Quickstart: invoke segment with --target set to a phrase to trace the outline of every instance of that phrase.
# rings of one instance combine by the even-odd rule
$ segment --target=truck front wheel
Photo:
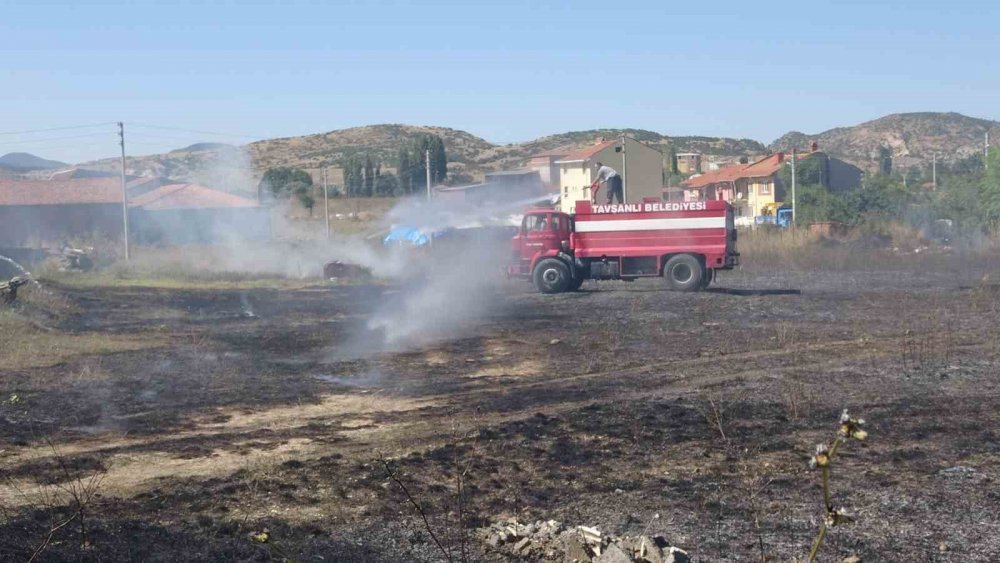
[[[569,269],[565,263],[560,260],[550,258],[541,260],[536,266],[533,275],[534,282],[539,291],[543,293],[550,294],[566,291],[569,287],[572,280]]]
[[[703,287],[704,268],[699,260],[694,256],[687,254],[679,254],[669,259],[665,265],[663,275],[666,279],[671,289],[678,291],[695,291]]]

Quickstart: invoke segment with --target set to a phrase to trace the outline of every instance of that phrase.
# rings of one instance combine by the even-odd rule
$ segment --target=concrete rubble
[[[528,561],[547,561],[569,563],[689,563],[690,559],[686,552],[672,545],[662,536],[618,536],[602,533],[598,528],[583,526],[567,526],[555,520],[521,523],[512,517],[478,530],[477,534],[489,550],[506,556]]]

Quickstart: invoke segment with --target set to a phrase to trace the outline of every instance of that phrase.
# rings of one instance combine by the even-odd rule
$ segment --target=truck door
[[[558,226],[553,223],[553,213],[534,213],[525,215],[522,224],[522,230],[521,235],[523,240],[522,249],[522,259],[530,261],[537,253],[560,248],[559,231],[552,230]]]

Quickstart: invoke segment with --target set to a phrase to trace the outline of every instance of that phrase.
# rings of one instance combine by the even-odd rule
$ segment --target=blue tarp
[[[390,230],[389,234],[383,240],[383,245],[404,244],[408,244],[414,246],[420,246],[427,245],[430,241],[430,237],[419,229],[411,227],[397,227]]]

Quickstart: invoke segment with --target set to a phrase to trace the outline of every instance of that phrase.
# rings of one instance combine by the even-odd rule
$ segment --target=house
[[[724,200],[734,205],[736,217],[749,221],[758,216],[766,214],[789,195],[778,173],[791,161],[790,155],[778,152],[746,164],[730,164],[688,179],[681,184],[690,190],[685,197],[690,200]],[[832,191],[846,191],[860,186],[862,171],[853,165],[819,151],[817,145],[813,142],[811,150],[798,154],[798,162],[803,174],[797,177],[801,184],[820,184]]]
[[[617,170],[623,177],[625,202],[630,203],[640,202],[645,198],[653,197],[657,199],[662,199],[663,179],[663,156],[661,152],[626,135],[618,139],[602,140],[593,145],[566,155],[555,163],[559,165],[560,207],[563,212],[574,213],[576,201],[593,199],[593,194],[590,187],[596,175],[595,163],[600,162]],[[606,194],[600,192],[600,198],[604,198]]]
[[[0,248],[41,248],[54,246],[76,239],[97,241],[120,238],[123,228],[121,177],[62,174],[47,180],[0,179]],[[126,182],[129,193],[129,217],[130,231],[138,242],[219,242],[235,237],[256,239],[269,236],[269,221],[267,211],[259,206],[256,201],[199,186],[146,178],[131,178]]]
[[[680,174],[693,174],[701,172],[701,154],[697,153],[676,153],[677,163],[677,169]]]
[[[540,179],[544,185],[552,187],[553,191],[559,188],[559,165],[556,163],[563,158],[571,151],[564,149],[556,149],[535,154],[530,157],[525,167],[538,172]]]
[[[0,179],[0,247],[9,248],[41,247],[48,243],[56,244],[76,238],[94,239],[118,236],[123,230],[123,218],[121,185],[119,177],[98,177],[49,180]]]
[[[436,197],[446,199],[466,201],[477,204],[503,204],[519,202],[544,197],[548,192],[537,170],[527,169],[500,171],[486,173],[484,182],[476,184],[457,186],[439,186],[434,188]]]
[[[174,183],[164,185],[130,198],[130,223],[134,240],[140,243],[173,244],[221,243],[252,240],[267,240],[270,236],[270,216],[267,209],[259,205],[255,200],[189,183]]]

